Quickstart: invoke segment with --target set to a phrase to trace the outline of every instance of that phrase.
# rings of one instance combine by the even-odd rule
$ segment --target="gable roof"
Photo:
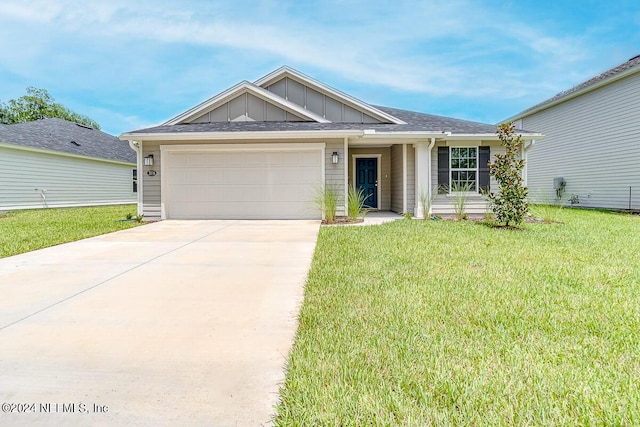
[[[284,78],[290,78],[310,87],[315,90],[331,97],[359,110],[364,111],[383,122],[388,122],[398,124],[405,124],[402,120],[361,101],[356,98],[322,83],[287,66],[284,66],[257,80],[254,84],[265,88],[274,83]]]
[[[406,122],[405,124],[374,123],[328,123],[306,122],[224,122],[200,123],[173,125],[164,125],[132,131],[122,134],[120,138],[136,140],[146,135],[153,136],[177,134],[183,135],[220,133],[229,134],[245,132],[310,132],[315,131],[336,132],[343,131],[347,132],[354,131],[383,134],[408,133],[443,134],[456,136],[471,135],[480,135],[495,136],[497,128],[493,125],[441,116],[386,107],[377,106],[375,107],[388,114],[392,114]],[[517,130],[524,135],[540,135],[534,132]]]
[[[218,95],[159,126],[131,131],[122,134],[119,138],[137,141],[152,140],[170,140],[174,138],[185,140],[199,140],[257,138],[336,137],[391,138],[417,138],[480,139],[497,140],[496,125],[482,123],[386,107],[370,105],[351,97],[314,80],[288,67],[282,67],[257,81],[253,84],[245,81]],[[305,121],[190,121],[226,102],[246,90],[265,96],[270,93],[273,101],[283,105],[287,103],[296,104],[265,88],[285,78],[299,79],[312,89],[326,96],[337,97],[347,106],[356,108],[382,121],[373,123],[357,122],[332,122],[326,119],[320,120],[316,119]],[[517,129],[527,139],[540,138],[542,134]],[[300,107],[307,115],[314,114],[305,108]]]
[[[108,160],[136,164],[136,153],[129,146],[127,142],[122,141],[111,135],[87,126],[57,118],[49,118],[30,122],[7,125],[0,125],[0,143],[4,143],[66,153],[76,155]]]
[[[519,113],[506,120],[511,121],[519,119],[561,103],[608,84],[612,83],[629,75],[640,72],[640,55],[633,57],[624,63],[617,66],[597,75],[582,83],[558,94]]]
[[[209,99],[187,111],[175,117],[164,123],[164,125],[175,125],[192,120],[214,109],[240,95],[246,93],[251,93],[251,94],[297,116],[305,119],[322,123],[330,122],[320,116],[274,94],[266,90],[247,81],[242,81],[231,88]]]

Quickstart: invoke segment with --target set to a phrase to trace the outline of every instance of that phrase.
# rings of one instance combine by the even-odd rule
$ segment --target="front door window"
[[[450,169],[451,173],[451,191],[477,192],[478,152],[477,147],[452,147],[450,158],[451,165]]]

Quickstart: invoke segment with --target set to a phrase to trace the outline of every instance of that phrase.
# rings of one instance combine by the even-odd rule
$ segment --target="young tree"
[[[90,126],[96,129],[100,129],[100,126],[95,121],[84,115],[76,113],[68,109],[59,103],[55,102],[47,90],[30,87],[26,89],[27,94],[17,99],[10,100],[7,104],[0,102],[0,123],[7,124],[20,123],[38,120],[48,118],[59,118]]]
[[[499,184],[500,190],[498,194],[490,193],[489,198],[491,202],[491,207],[498,221],[506,225],[516,225],[521,224],[528,210],[527,196],[528,190],[523,184],[522,172],[525,161],[519,158],[519,151],[523,144],[522,136],[515,133],[515,127],[511,122],[499,125],[497,132],[499,139],[506,150],[506,154],[499,154],[495,156],[495,161],[489,164],[490,175],[495,177]]]

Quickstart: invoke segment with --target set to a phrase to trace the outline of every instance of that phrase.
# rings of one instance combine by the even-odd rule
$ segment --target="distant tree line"
[[[27,94],[17,99],[12,99],[5,104],[0,100],[0,123],[5,124],[23,123],[48,118],[58,118],[70,121],[91,127],[100,130],[99,124],[87,116],[74,112],[54,100],[47,90],[29,87],[26,90]]]

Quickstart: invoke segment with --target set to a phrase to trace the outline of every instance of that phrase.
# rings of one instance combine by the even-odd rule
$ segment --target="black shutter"
[[[489,192],[490,190],[490,176],[489,172],[490,150],[490,146],[480,146],[478,155],[479,177],[479,191],[482,192],[484,191]]]
[[[449,147],[444,147],[440,146],[438,149],[438,194],[445,194],[449,192]]]

